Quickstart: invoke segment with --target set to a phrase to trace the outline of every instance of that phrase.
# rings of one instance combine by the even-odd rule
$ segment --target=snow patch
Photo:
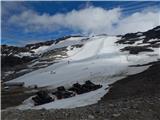
[[[35,54],[41,54],[48,51],[46,50],[51,46],[42,46],[36,49],[33,49],[31,50],[35,52]]]

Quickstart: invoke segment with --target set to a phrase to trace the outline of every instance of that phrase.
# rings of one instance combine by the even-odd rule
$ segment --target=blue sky
[[[11,2],[2,2],[2,11],[1,9],[2,15],[2,20],[1,24],[2,28],[2,33],[1,40],[2,44],[20,45],[24,45],[28,43],[49,40],[64,36],[64,35],[75,34],[81,34],[88,35],[105,33],[108,34],[124,34],[130,32],[145,31],[154,27],[160,24],[159,18],[160,12],[160,2],[135,2],[137,1],[131,2],[120,2],[115,1],[111,2],[108,1],[104,2],[86,2],[88,1],[74,2],[50,1],[46,2],[40,1],[32,2],[26,1],[28,2]]]

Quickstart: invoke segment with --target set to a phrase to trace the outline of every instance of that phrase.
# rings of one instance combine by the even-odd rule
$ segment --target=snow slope
[[[102,47],[103,43],[105,38],[103,37],[95,37],[93,38],[85,44],[85,45],[81,50],[80,52],[79,52],[75,55],[69,58],[69,59],[74,60],[81,60],[90,58],[96,56],[99,52]]]
[[[145,67],[131,68],[127,66],[132,65],[139,63],[145,63],[149,61],[153,61],[157,59],[157,57],[151,57],[146,53],[142,53],[139,55],[130,55],[124,51],[123,53],[118,50],[126,45],[116,45],[115,43],[118,38],[113,36],[96,36],[91,38],[87,42],[82,48],[79,48],[78,52],[72,56],[62,60],[58,63],[52,65],[46,68],[40,69],[36,71],[27,74],[8,82],[24,82],[25,86],[36,85],[39,87],[49,86],[50,87],[55,88],[59,86],[64,85],[66,88],[77,82],[82,83],[86,81],[86,80],[90,80],[95,83],[104,85],[101,89],[82,95],[71,98],[66,99],[53,102],[36,107],[29,106],[29,108],[39,109],[42,108],[50,109],[51,108],[67,108],[78,107],[94,103],[98,101],[103,95],[107,93],[107,90],[104,89],[108,87],[108,84],[110,84],[121,78],[125,77],[127,75],[137,73],[137,71],[140,72],[148,68],[149,67]],[[26,108],[26,105],[23,105],[18,108]],[[56,72],[54,75],[52,71]],[[69,60],[69,65],[68,63]]]
[[[56,86],[74,83],[78,81],[83,81],[90,78],[93,74],[98,74],[103,75],[101,74],[107,75],[111,75],[116,73],[120,71],[124,71],[125,65],[121,64],[119,64],[119,69],[114,69],[115,64],[120,61],[123,61],[124,64],[126,60],[127,59],[123,56],[117,56],[118,52],[120,55],[120,53],[117,48],[117,52],[116,50],[116,46],[112,46],[112,45],[116,39],[116,37],[96,37],[86,43],[77,54],[66,59],[65,59],[57,64],[52,65],[46,68],[38,70],[20,77],[15,79],[10,82],[17,81],[17,82],[21,81],[25,82],[25,86],[36,84],[40,87],[48,86],[52,85],[54,87],[58,87]],[[107,52],[110,51],[114,50],[113,53],[105,53],[109,55],[108,58],[104,58],[103,54],[104,50],[108,45]],[[51,70],[56,72],[56,74],[50,74]],[[114,58],[110,58],[112,57],[110,55],[116,53]],[[70,60],[70,62],[68,65],[68,60]],[[110,44],[106,44],[109,43],[110,41]],[[113,70],[111,68],[112,66]]]

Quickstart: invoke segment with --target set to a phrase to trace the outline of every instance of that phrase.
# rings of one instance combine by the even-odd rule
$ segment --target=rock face
[[[37,92],[36,96],[32,98],[33,102],[34,100],[35,106],[37,105],[40,105],[51,102],[55,100],[54,98],[59,99],[57,100],[62,99],[69,98],[75,96],[77,94],[83,94],[91,91],[96,90],[102,87],[102,85],[96,85],[90,81],[89,80],[87,81],[82,85],[81,85],[78,83],[73,84],[72,87],[68,89],[68,90],[64,88],[64,86],[57,87],[57,90],[53,92],[50,93],[50,92],[44,90],[42,91]],[[55,97],[50,97],[53,95]]]

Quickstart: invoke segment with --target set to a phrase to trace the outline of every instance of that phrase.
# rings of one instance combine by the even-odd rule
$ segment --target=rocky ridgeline
[[[125,44],[129,45],[120,50],[123,51],[129,51],[130,54],[138,54],[140,52],[151,52],[155,51],[151,48],[159,48],[160,46],[160,26],[158,26],[154,28],[145,32],[129,33],[124,35],[118,36],[122,38],[115,43],[121,44]]]
[[[12,67],[16,65],[23,64],[21,63],[26,63],[32,61],[34,59],[38,58],[38,55],[33,51],[31,50],[36,49],[42,46],[50,46],[50,45],[59,43],[59,42],[67,39],[71,37],[81,37],[77,35],[78,36],[72,36],[68,35],[70,36],[65,36],[57,39],[48,41],[35,43],[31,44],[27,44],[26,46],[22,47],[13,46],[5,45],[1,45],[1,50],[2,62],[5,67]],[[24,56],[19,57],[19,53],[28,53],[28,56],[27,54]],[[17,63],[16,63],[13,61],[17,61]],[[14,63],[13,65],[12,62]],[[8,60],[9,59],[11,60]]]
[[[35,97],[32,97],[32,99],[34,102],[34,104],[35,106],[40,105],[51,102],[55,101],[56,99],[58,100],[72,97],[77,95],[86,93],[92,91],[96,90],[102,87],[102,85],[97,85],[88,80],[89,81],[87,81],[83,84],[82,85],[78,83],[73,84],[71,88],[67,89],[66,90],[64,86],[57,87],[57,90],[53,92],[50,92],[46,90],[42,90],[38,92],[37,92]]]
[[[43,53],[37,53],[33,50],[40,48],[38,47],[46,46],[50,46],[53,44],[57,44],[61,41],[67,40],[68,38],[75,37],[82,37],[77,35],[78,36],[66,36],[53,40],[36,43],[30,44],[25,45],[27,46],[21,47],[5,45],[1,45],[1,54],[2,78],[3,82],[6,81],[11,80],[20,76],[38,69],[46,67],[56,62],[56,61],[64,58],[67,57],[67,51],[68,51],[67,47],[57,48],[42,52]],[[70,49],[82,47],[84,45],[80,44],[76,44],[76,45],[69,46],[72,48]],[[86,41],[88,39],[84,38],[86,39],[82,39],[82,41]]]
[[[44,42],[40,42],[32,44],[27,44],[25,47],[25,48],[30,49],[36,49],[42,46],[49,46],[53,44],[54,42],[56,44],[60,42],[61,41],[65,40],[71,37],[82,37],[79,35],[74,35],[76,36],[67,35],[69,36],[60,37],[62,38],[57,38],[57,39]]]

